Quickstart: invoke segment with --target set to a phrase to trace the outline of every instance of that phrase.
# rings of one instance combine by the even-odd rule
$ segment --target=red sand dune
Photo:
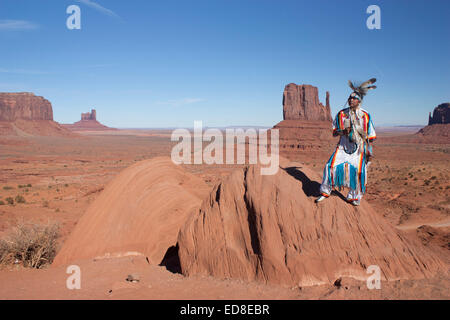
[[[319,204],[313,203],[318,191],[320,177],[307,167],[297,168],[295,164],[288,164],[286,169],[280,169],[277,175],[263,176],[256,165],[236,171],[227,179],[216,186],[209,196],[181,230],[178,238],[179,256],[183,275],[210,275],[220,278],[238,278],[251,281],[258,280],[273,283],[305,286],[333,282],[340,277],[351,277],[362,280],[367,279],[366,267],[377,264],[381,269],[381,277],[386,280],[405,279],[416,279],[430,277],[441,271],[446,272],[448,266],[419,242],[408,239],[391,225],[364,200],[360,207],[354,207],[336,195]]]
[[[130,254],[141,254],[147,257],[152,264],[160,264],[168,248],[176,244],[177,235],[180,228],[184,223],[189,214],[200,205],[201,201],[208,193],[210,188],[200,179],[173,164],[169,158],[160,157],[139,162],[126,169],[110,182],[101,194],[90,206],[82,217],[54,260],[53,265],[63,265],[81,259],[103,256],[120,256]]]

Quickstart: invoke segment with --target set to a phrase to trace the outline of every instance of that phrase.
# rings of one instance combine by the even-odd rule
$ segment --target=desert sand
[[[314,205],[314,186],[319,185],[323,167],[332,150],[319,150],[310,154],[297,150],[285,151],[279,174],[264,182],[244,172],[253,170],[243,165],[172,165],[168,159],[171,150],[170,131],[152,130],[118,130],[114,131],[84,131],[76,136],[2,136],[0,201],[21,194],[27,202],[0,205],[0,232],[3,237],[20,221],[43,223],[50,221],[61,223],[61,232],[57,256],[53,264],[42,269],[27,269],[18,264],[4,267],[0,272],[0,299],[449,299],[450,227],[449,168],[450,144],[416,143],[413,138],[415,131],[401,133],[405,140],[393,141],[395,130],[381,132],[375,146],[375,158],[369,168],[368,191],[360,208],[353,208],[343,201],[338,192],[324,204]],[[369,263],[372,256],[387,267],[380,290],[369,290],[363,278],[363,265]],[[82,289],[68,291],[66,267],[74,263],[82,269]],[[238,208],[236,218],[242,222],[216,220],[222,210],[230,210],[234,205]],[[254,234],[245,234],[249,223],[259,225]],[[138,274],[140,279],[137,283],[126,281],[128,274]],[[307,268],[317,276],[307,279],[300,276]],[[234,265],[220,262],[225,256],[240,262]],[[334,226],[340,225],[338,235],[326,234]],[[221,232],[227,229],[227,244],[220,240]],[[297,253],[299,249],[311,258],[303,261]],[[300,234],[306,239],[319,241],[302,242],[293,235]],[[244,184],[248,183],[248,196],[242,197]],[[187,253],[194,253],[199,259],[191,262]],[[273,207],[266,199],[279,196]],[[353,247],[355,251],[345,254],[344,247]],[[200,228],[204,231],[192,233],[192,228]],[[246,266],[241,270],[234,270],[232,266]],[[220,185],[223,194],[216,197]],[[209,221],[201,221],[206,212]],[[272,256],[286,253],[286,258]],[[182,231],[177,239],[177,227]],[[360,277],[347,277],[358,273]],[[251,202],[253,209],[246,207]],[[286,230],[275,229],[284,226]]]

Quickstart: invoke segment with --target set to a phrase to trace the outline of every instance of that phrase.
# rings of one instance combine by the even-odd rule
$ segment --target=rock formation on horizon
[[[432,116],[430,111],[429,115],[429,118],[428,125],[439,124],[446,124],[450,123],[450,103],[446,102],[448,103],[443,103],[439,105],[434,109],[433,114]]]
[[[74,135],[53,120],[53,112],[51,103],[47,99],[28,92],[19,92],[17,93],[0,93],[0,135],[5,136],[20,136],[24,137],[36,135],[53,136],[72,136]]]
[[[417,132],[416,136],[425,141],[422,142],[439,143],[450,143],[450,102],[440,104],[434,109],[433,114],[429,113],[428,125],[421,129]]]
[[[321,121],[332,121],[329,99],[329,91],[326,92],[326,103],[325,107],[319,100],[318,93],[318,88],[311,85],[298,85],[294,83],[286,84],[283,94],[283,120],[298,120]]]
[[[279,130],[280,148],[280,152],[287,157],[298,152],[323,149],[329,152],[329,145],[333,144],[333,140],[331,132],[332,123],[332,119],[330,107],[330,95],[328,91],[326,93],[326,102],[325,106],[319,101],[318,92],[318,88],[311,85],[299,85],[292,83],[286,85],[283,94],[283,120],[272,128]]]
[[[95,109],[91,109],[91,112],[83,113],[81,115],[81,120],[97,120],[96,117],[96,111]]]
[[[97,122],[96,111],[95,109],[91,109],[91,112],[83,113],[81,113],[81,120],[72,124],[63,124],[63,126],[71,130],[76,131],[93,131],[112,130],[116,130],[118,129],[108,127],[102,124],[98,121]]]
[[[448,272],[448,266],[436,255],[425,247],[420,241],[408,238],[393,226],[366,202],[359,207],[353,207],[337,195],[318,205],[313,202],[319,193],[320,177],[312,170],[298,163],[287,163],[282,166],[276,175],[261,175],[258,166],[251,166],[236,171],[212,190],[209,196],[183,226],[178,237],[178,252],[182,273],[187,276],[195,275],[210,276],[223,279],[230,278],[294,286],[307,286],[327,283],[331,284],[341,277],[350,277],[364,281],[368,278],[367,268],[372,265],[380,266],[381,280],[415,279],[431,277],[440,272]]]
[[[7,121],[12,122],[20,119],[25,120],[48,120],[53,121],[53,115],[52,106],[50,102],[41,96],[37,96],[32,93],[26,92],[21,92],[17,93],[0,93],[0,121]]]

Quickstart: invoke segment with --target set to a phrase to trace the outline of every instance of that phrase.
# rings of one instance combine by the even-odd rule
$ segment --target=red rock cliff
[[[96,110],[94,109],[92,109],[91,112],[83,113],[81,115],[81,120],[96,120]]]
[[[33,93],[23,92],[21,93],[0,93],[0,121],[15,121],[20,119],[27,120],[53,120],[53,114],[51,102],[40,96],[35,96]]]
[[[329,93],[326,94],[326,103],[325,107],[319,100],[318,95],[318,88],[310,85],[298,85],[291,83],[285,86],[283,97],[283,120],[299,120],[322,121],[332,121],[332,120],[329,102]]]
[[[433,116],[429,115],[429,121],[428,125],[439,124],[445,124],[450,123],[450,103],[442,103],[435,108],[433,112]]]

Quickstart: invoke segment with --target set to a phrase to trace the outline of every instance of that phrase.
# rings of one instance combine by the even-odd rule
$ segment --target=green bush
[[[7,197],[5,200],[8,204],[13,205],[14,203],[14,199],[11,197]]]
[[[24,203],[26,202],[25,198],[21,195],[17,195],[15,198],[16,203]]]

